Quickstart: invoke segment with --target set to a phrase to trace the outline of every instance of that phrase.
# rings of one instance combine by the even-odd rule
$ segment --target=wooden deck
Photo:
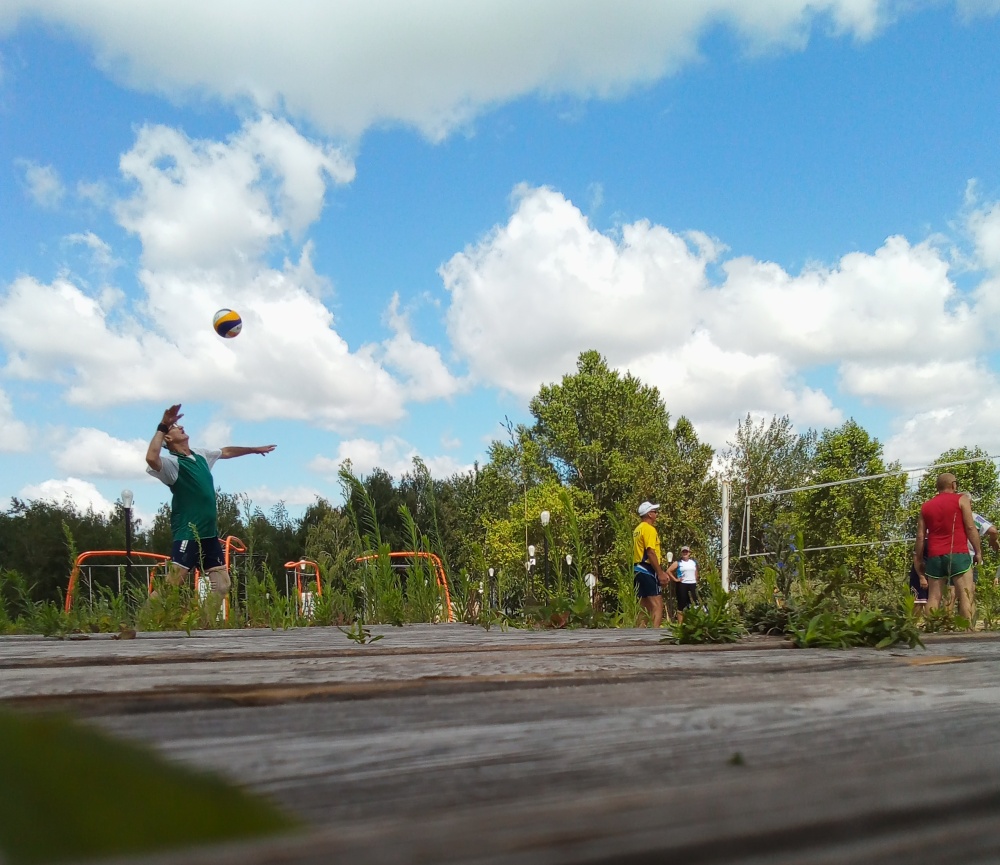
[[[57,641],[23,637],[0,638],[0,700],[11,706],[68,711],[116,734],[148,741],[172,758],[217,771],[306,819],[311,829],[293,837],[153,858],[146,862],[237,863],[567,863],[571,862],[810,863],[996,862],[1000,855],[1000,640],[990,635],[936,639],[924,650],[802,651],[765,639],[735,648],[683,648],[661,645],[653,631],[498,631],[460,625],[373,627],[384,639],[360,647],[335,628],[139,636],[136,640]]]

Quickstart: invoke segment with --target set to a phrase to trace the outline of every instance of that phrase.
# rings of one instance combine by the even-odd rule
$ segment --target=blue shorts
[[[915,567],[911,566],[909,578],[910,593],[914,595],[916,602],[921,603],[926,603],[928,599],[928,588],[920,588],[919,576],[916,571]]]
[[[655,574],[639,569],[637,566],[634,570],[634,580],[637,593],[640,598],[659,596],[661,593],[661,588],[658,580]]]
[[[174,540],[172,550],[172,563],[190,571],[196,568],[204,573],[212,568],[224,566],[225,560],[221,540],[217,537],[200,540]]]

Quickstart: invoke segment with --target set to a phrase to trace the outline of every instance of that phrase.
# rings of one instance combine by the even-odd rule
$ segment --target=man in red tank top
[[[981,564],[982,558],[979,534],[976,529],[969,497],[958,494],[956,477],[950,473],[942,473],[937,478],[937,494],[921,506],[917,524],[914,563],[922,587],[928,585],[927,609],[940,607],[945,581],[950,579],[956,593],[959,613],[972,624],[974,615],[972,570],[973,564]],[[926,560],[923,554],[926,542]],[[969,553],[971,547],[975,557]]]

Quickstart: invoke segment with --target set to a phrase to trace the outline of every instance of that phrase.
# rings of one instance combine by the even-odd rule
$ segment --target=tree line
[[[786,554],[807,547],[809,566],[821,572],[841,570],[858,580],[904,579],[912,546],[900,540],[912,535],[918,503],[933,494],[934,470],[912,485],[897,463],[886,461],[882,444],[852,419],[833,429],[796,431],[788,417],[742,420],[727,448],[718,453],[700,438],[686,416],[672,417],[660,392],[629,373],[614,371],[596,350],[581,353],[574,372],[542,388],[530,402],[530,423],[505,423],[505,434],[490,445],[485,463],[443,479],[434,478],[419,458],[398,481],[382,468],[356,478],[349,463],[342,469],[343,505],[320,498],[294,519],[282,503],[265,512],[242,494],[218,491],[220,534],[238,536],[259,565],[278,576],[286,563],[306,556],[331,569],[365,553],[373,521],[383,544],[397,552],[425,542],[443,560],[449,578],[482,578],[489,568],[509,581],[525,578],[528,545],[535,546],[538,568],[543,549],[548,551],[547,569],[554,577],[573,579],[592,573],[602,586],[630,571],[631,534],[638,504],[645,499],[661,504],[659,531],[664,551],[690,545],[704,568],[717,562],[721,547],[720,480],[730,481],[732,492],[730,529],[731,577],[736,582],[748,582],[765,566],[780,568]],[[73,504],[14,500],[0,516],[0,570],[18,571],[38,599],[56,600],[64,590],[75,551],[124,548],[124,513],[120,503],[111,515],[79,510]],[[941,454],[935,463],[952,465],[962,487],[975,495],[974,509],[991,519],[999,517],[1000,485],[995,464],[981,447],[962,446]],[[150,525],[136,524],[133,548],[167,554],[170,550],[169,505],[164,504]],[[863,475],[879,478],[840,486],[834,483]],[[779,496],[773,493],[806,486],[810,489]],[[540,518],[543,510],[551,517],[544,527]]]

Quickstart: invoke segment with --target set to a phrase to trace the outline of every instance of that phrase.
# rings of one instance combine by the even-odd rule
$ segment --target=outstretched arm
[[[254,454],[265,455],[272,452],[276,447],[275,443],[270,445],[251,447],[228,446],[221,449],[220,459],[229,459],[242,456]]]
[[[154,471],[160,471],[162,467],[160,454],[166,432],[183,416],[180,412],[181,405],[177,404],[170,407],[164,411],[161,422],[153,436],[147,449],[146,460],[148,466]]]
[[[977,565],[982,563],[982,553],[979,533],[976,527],[970,501],[967,496],[962,496],[959,500],[963,521],[967,537],[973,548],[975,556],[974,561]]]

